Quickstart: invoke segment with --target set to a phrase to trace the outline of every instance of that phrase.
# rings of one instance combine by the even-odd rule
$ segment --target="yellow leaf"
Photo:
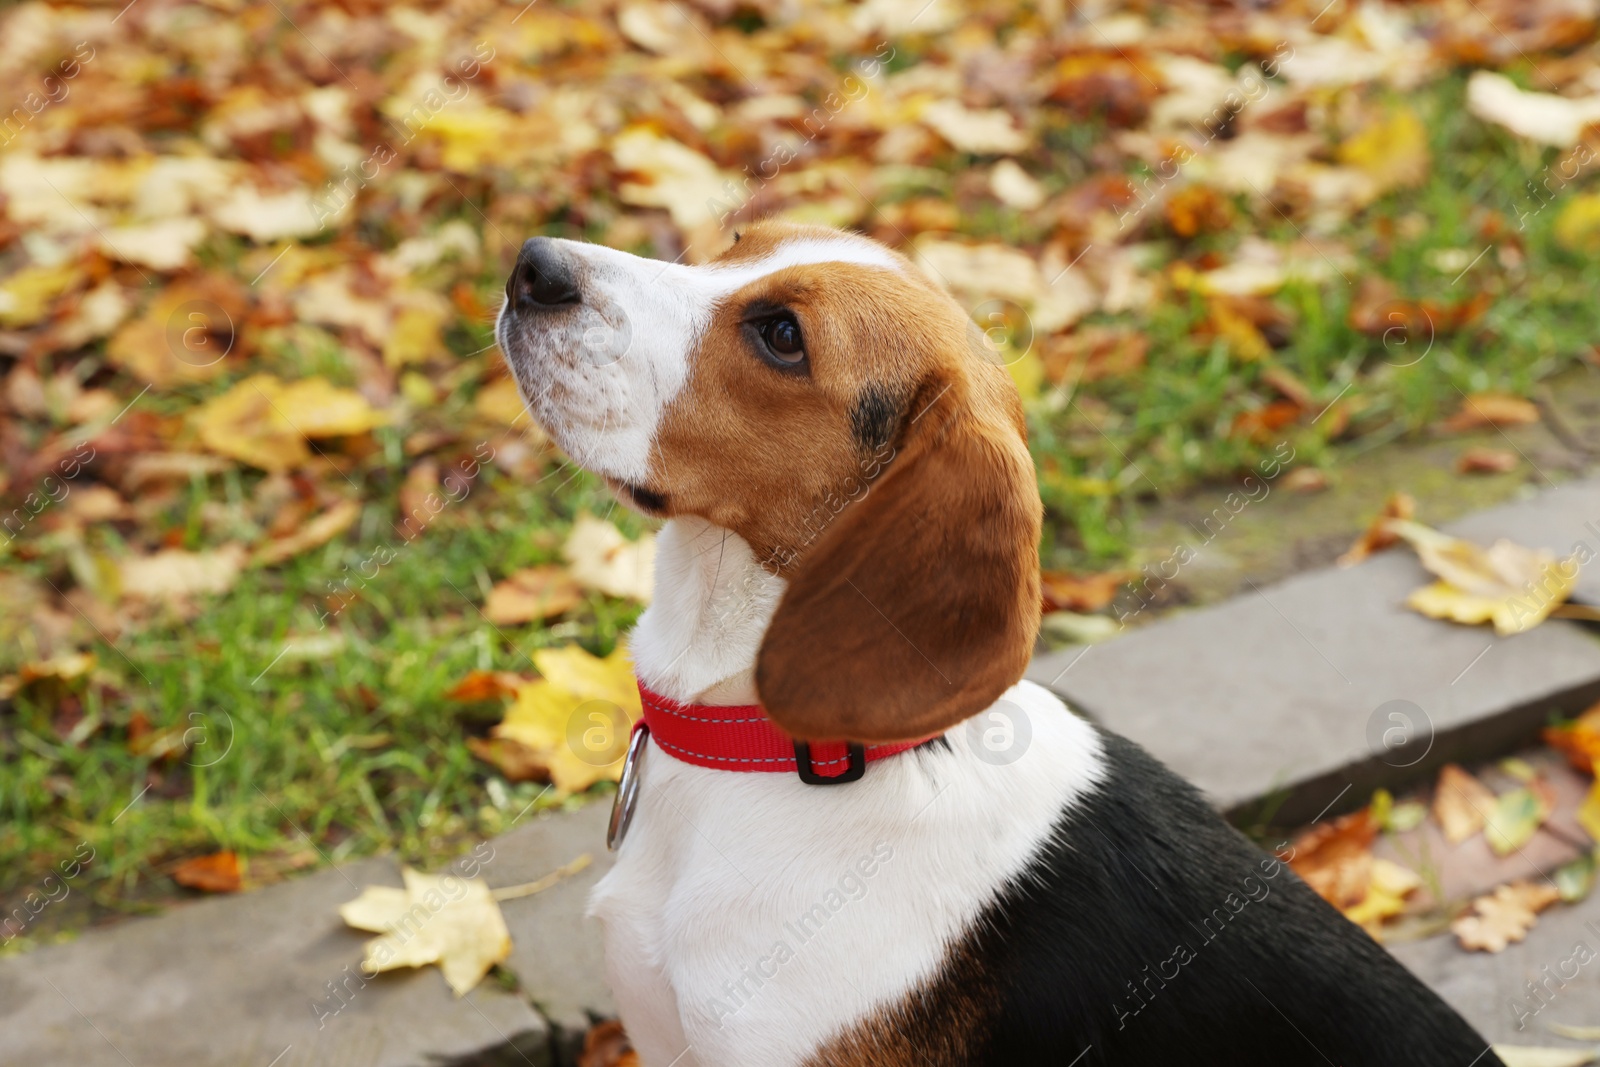
[[[1568,598],[1576,585],[1579,569],[1577,556],[1561,561],[1548,551],[1528,549],[1503,539],[1486,549],[1411,521],[1390,519],[1384,528],[1411,543],[1425,567],[1443,580],[1413,592],[1405,603],[1423,615],[1470,624],[1492,621],[1498,634],[1503,636],[1531,630]]]
[[[49,312],[55,300],[68,290],[76,286],[86,275],[77,264],[65,263],[50,267],[37,266],[24,268],[0,282],[0,326],[13,328],[33,325],[43,319]]]
[[[367,943],[362,968],[369,974],[401,968],[438,964],[449,986],[459,998],[476,986],[493,965],[508,958],[512,945],[504,919],[487,883],[453,874],[429,875],[403,867],[404,889],[370,885],[360,896],[340,907],[340,916],[352,927],[384,935]]]
[[[1046,377],[1044,364],[1035,352],[1027,352],[1018,359],[1010,348],[1001,352],[1001,358],[1008,360],[1006,368],[1018,390],[1019,394],[1026,400],[1032,400],[1038,396]]]
[[[636,542],[629,542],[613,524],[583,513],[578,518],[562,550],[571,574],[580,584],[610,596],[633,599],[648,604],[652,595],[655,544],[653,535],[647,533]]]
[[[618,780],[630,730],[643,712],[627,651],[620,647],[602,660],[575,645],[536,651],[532,659],[544,678],[518,686],[516,698],[493,733],[495,740],[515,742],[517,747],[503,754],[485,745],[475,746],[473,752],[501,766],[507,761],[515,763],[518,778],[541,772],[560,790],[570,793],[585,790],[599,780]]]
[[[208,401],[193,416],[201,442],[213,452],[229,456],[271,472],[287,471],[307,461],[310,455],[304,439],[293,427],[281,404],[283,385],[275,376],[262,374],[240,381],[226,392]]]
[[[1574,252],[1600,252],[1600,193],[1589,193],[1574,196],[1563,206],[1554,224],[1553,232],[1557,243]]]
[[[1400,106],[1381,119],[1370,124],[1340,145],[1338,153],[1340,162],[1360,168],[1375,180],[1380,190],[1403,186],[1417,186],[1426,179],[1430,164],[1426,127],[1410,107]]]
[[[400,311],[383,342],[382,353],[386,366],[396,368],[409,363],[421,362],[445,351],[441,333],[446,316],[437,309],[430,307],[407,307]]]
[[[1344,915],[1376,936],[1379,928],[1385,920],[1400,914],[1404,909],[1404,898],[1423,884],[1420,876],[1406,868],[1386,859],[1374,858],[1371,863],[1370,880],[1366,895],[1359,903],[1343,910]]]
[[[1519,849],[1535,834],[1550,811],[1536,790],[1519,787],[1497,797],[1495,807],[1488,817],[1484,831],[1486,839],[1495,853],[1502,856]]]
[[[336,387],[320,376],[293,382],[283,388],[279,403],[298,432],[309,439],[359,434],[389,423],[387,414],[374,409],[362,395],[354,390]]]
[[[738,188],[730,178],[726,178],[711,159],[690,147],[665,137],[645,126],[633,126],[614,137],[611,148],[613,162],[618,170],[638,176],[639,180],[622,182],[617,190],[619,198],[626,204],[667,209],[676,225],[685,230],[691,230],[717,218],[719,212],[728,209],[718,206],[733,198],[732,208],[738,206],[738,197],[728,190]]]
[[[620,646],[603,659],[593,656],[576,644],[561,648],[536,650],[532,655],[535,667],[545,679],[558,688],[586,699],[603,699],[616,703],[630,713],[630,718],[636,718],[643,711],[627,647]]]
[[[517,426],[519,422],[526,424],[524,402],[514,378],[505,377],[490,382],[479,390],[474,400],[474,409],[477,414],[489,420],[509,427]]]

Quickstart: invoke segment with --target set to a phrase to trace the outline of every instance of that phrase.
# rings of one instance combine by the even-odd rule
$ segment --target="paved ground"
[[[365,935],[344,928],[335,909],[368,884],[400,884],[394,861],[374,858],[239,897],[213,899],[88,933],[75,942],[0,961],[0,1063],[122,1067],[293,1067],[336,1063],[404,1067],[567,1063],[589,1018],[613,1009],[603,983],[597,929],[581,914],[586,893],[610,862],[602,841],[607,804],[593,804],[574,814],[547,814],[498,838],[482,874],[492,887],[531,881],[589,851],[596,865],[548,892],[503,905],[516,947],[509,965],[522,984],[514,993],[489,982],[457,1001],[434,968],[361,980],[357,968]],[[1351,571],[1310,572],[1225,604],[1162,621],[1100,646],[1041,657],[1031,676],[1054,685],[1098,719],[1139,741],[1205,788],[1221,808],[1242,811],[1274,792],[1287,801],[1282,820],[1312,817],[1320,807],[1358,805],[1376,783],[1399,784],[1447,759],[1506,752],[1528,736],[1549,711],[1600,699],[1600,640],[1578,626],[1555,622],[1513,639],[1418,618],[1398,605],[1425,577],[1409,554],[1395,551]],[[1462,953],[1447,936],[1395,947],[1397,955],[1495,1040],[1560,1044],[1540,1028],[1546,1020],[1600,1026],[1600,901],[1549,911],[1526,942],[1498,956]],[[1591,480],[1465,520],[1454,529],[1477,538],[1503,536],[1568,552],[1581,540],[1600,552],[1600,483]],[[1415,746],[1391,752],[1377,742],[1397,709],[1415,720]],[[1528,851],[1529,876],[1570,854],[1554,847]],[[1600,604],[1600,564],[1585,570],[1583,593]]]

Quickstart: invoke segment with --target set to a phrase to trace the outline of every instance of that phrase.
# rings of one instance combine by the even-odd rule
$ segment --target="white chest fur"
[[[1024,681],[990,709],[947,734],[949,748],[936,745],[871,764],[862,780],[842,786],[807,786],[792,774],[727,772],[691,766],[651,747],[642,762],[639,806],[615,867],[597,887],[590,908],[605,926],[608,977],[645,1067],[799,1064],[830,1038],[900,998],[936,973],[947,949],[1034,855],[1073,798],[1092,788],[1103,772],[1098,735],[1043,688]],[[752,698],[748,679],[760,635],[783,587],[756,566],[742,540],[709,527],[672,523],[663,533],[657,598],[633,640],[637,666],[647,685],[675,699],[737,704]]]

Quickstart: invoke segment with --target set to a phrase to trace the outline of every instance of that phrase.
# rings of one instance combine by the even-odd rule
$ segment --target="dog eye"
[[[804,346],[798,322],[791,316],[781,316],[770,320],[761,326],[760,336],[771,353],[780,361],[787,364],[797,364],[805,358]]]

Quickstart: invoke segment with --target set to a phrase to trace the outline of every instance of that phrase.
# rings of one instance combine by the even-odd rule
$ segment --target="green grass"
[[[165,873],[176,860],[226,846],[248,857],[252,879],[390,848],[421,864],[506,827],[528,809],[556,802],[537,785],[508,785],[462,743],[497,720],[499,706],[457,704],[443,694],[472,668],[526,670],[531,649],[577,640],[596,653],[608,652],[638,609],[597,596],[558,625],[497,629],[477,611],[493,581],[519,567],[554,560],[570,519],[585,507],[638,531],[595,480],[546,462],[541,472],[522,478],[490,465],[470,496],[395,555],[325,629],[317,623],[321,595],[395,537],[388,527],[407,462],[398,435],[386,431],[353,473],[369,505],[353,533],[276,569],[251,571],[231,593],[206,603],[192,619],[160,618],[97,648],[93,682],[73,684],[87,724],[64,741],[59,731],[60,691],[31,686],[0,710],[0,898],[12,908],[85,841],[97,858],[74,882],[78,904],[48,908],[12,948],[104,911],[137,908],[173,892]],[[1499,212],[1514,228],[1524,180],[1557,155],[1533,150],[1466,118],[1461,78],[1434,87],[1419,101],[1433,141],[1433,174],[1423,187],[1387,196],[1330,238],[1355,254],[1352,282],[1372,273],[1392,280],[1405,297],[1455,303],[1484,288],[1497,296],[1481,322],[1457,334],[1437,334],[1426,357],[1411,365],[1347,325],[1354,284],[1293,285],[1274,299],[1295,320],[1288,344],[1260,363],[1242,363],[1191,334],[1207,313],[1202,300],[1175,298],[1136,323],[1153,339],[1145,373],[1081,386],[1069,399],[1047,388],[1029,414],[1049,519],[1043,553],[1047,566],[1106,567],[1129,558],[1134,521],[1151,498],[1234,477],[1272,452],[1272,444],[1231,438],[1234,417],[1275,397],[1260,376],[1274,364],[1293,372],[1324,402],[1342,390],[1358,411],[1341,441],[1303,423],[1284,430],[1302,462],[1332,467],[1395,437],[1420,434],[1459,405],[1462,393],[1496,388],[1522,393],[1568,366],[1600,335],[1600,265],[1556,247],[1550,231],[1563,206],[1559,200],[1529,220],[1522,266],[1506,267],[1492,251],[1459,283],[1427,263],[1432,250],[1482,247],[1486,212]],[[196,480],[156,520],[191,549],[217,544],[217,513],[248,499],[260,475],[236,472]],[[98,527],[78,546],[31,529],[4,568],[34,578],[92,584],[97,559],[118,554],[115,531]],[[345,381],[351,374],[331,334],[293,325],[264,338],[257,367],[291,377],[320,372]],[[487,328],[470,324],[448,335],[463,365],[440,384],[447,397],[432,419],[458,423],[469,402],[451,383],[477,380]],[[1297,231],[1268,207],[1246,217],[1231,232],[1188,243],[1165,237],[1161,252],[1174,260],[1229,247],[1246,231],[1292,241]],[[1046,133],[1058,186],[1088,172],[1083,154],[1099,137],[1086,127]],[[130,723],[189,734],[189,749],[160,759],[130,749]],[[227,380],[147,398],[150,411],[174,415],[231,384]],[[1000,212],[974,219],[973,229],[1010,239],[1037,240]],[[26,660],[27,641],[0,651],[0,671]],[[487,267],[475,287],[490,302],[501,281]],[[1563,198],[1593,186],[1582,179]]]

